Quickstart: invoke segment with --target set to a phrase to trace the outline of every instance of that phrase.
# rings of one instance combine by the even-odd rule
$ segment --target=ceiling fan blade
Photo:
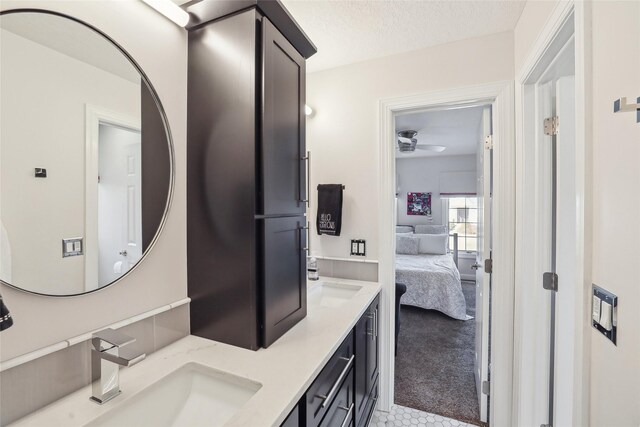
[[[445,150],[447,148],[444,146],[428,144],[420,144],[416,145],[416,149],[418,149],[426,151],[437,152],[441,152]]]

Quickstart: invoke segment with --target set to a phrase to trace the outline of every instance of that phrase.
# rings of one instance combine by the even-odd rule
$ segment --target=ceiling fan
[[[403,153],[415,152],[416,149],[427,151],[436,152],[442,152],[447,148],[444,146],[431,144],[419,143],[417,139],[418,131],[412,130],[405,130],[397,132],[398,138],[397,142],[398,146],[398,150]]]

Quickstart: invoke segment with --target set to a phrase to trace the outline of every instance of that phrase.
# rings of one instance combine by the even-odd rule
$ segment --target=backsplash
[[[91,368],[90,357],[91,341],[87,340],[1,372],[0,373],[0,425],[6,425],[35,411],[91,383]],[[117,329],[125,334],[137,338],[134,344],[148,355],[188,335],[190,331],[189,324],[189,304],[185,304]]]
[[[318,259],[318,268],[320,276],[377,282],[378,280],[378,266],[377,262],[370,262],[329,259]]]

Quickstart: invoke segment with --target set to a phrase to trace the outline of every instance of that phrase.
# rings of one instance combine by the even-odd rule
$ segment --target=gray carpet
[[[479,425],[479,412],[473,368],[475,348],[475,320],[462,321],[453,319],[437,311],[407,306],[401,306],[401,321],[395,369],[395,403],[404,406]],[[467,304],[467,314],[475,317],[475,284],[471,282],[462,282],[462,288]]]

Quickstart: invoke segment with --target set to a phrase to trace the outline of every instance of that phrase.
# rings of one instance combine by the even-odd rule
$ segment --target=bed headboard
[[[458,233],[449,233],[448,227],[446,225],[432,224],[404,225],[398,223],[396,226],[396,233],[405,233],[426,234],[449,234],[450,237],[453,237],[453,243],[452,248],[449,248],[452,252],[456,267],[458,267]]]

